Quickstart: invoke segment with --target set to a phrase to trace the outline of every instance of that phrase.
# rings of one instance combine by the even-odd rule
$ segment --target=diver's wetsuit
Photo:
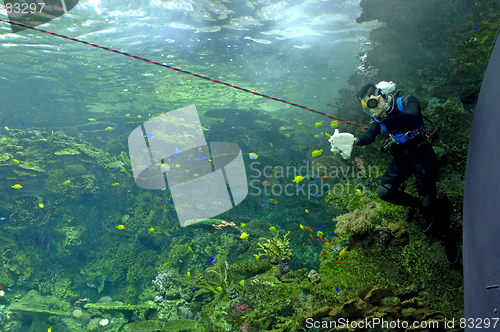
[[[436,157],[431,145],[422,134],[401,144],[393,144],[389,153],[394,157],[384,174],[378,189],[378,194],[380,198],[391,203],[411,207],[423,208],[425,216],[428,222],[441,219],[440,211],[436,203],[436,186],[438,170],[436,162]],[[413,96],[405,96],[403,100],[404,111],[400,111],[394,99],[390,101],[393,108],[382,122],[386,127],[387,132],[392,133],[395,129],[402,134],[418,128],[422,123],[422,118],[419,101]],[[380,123],[373,120],[366,132],[357,138],[360,146],[371,144],[381,129]],[[413,173],[415,176],[420,199],[397,189]],[[439,225],[443,234],[447,233],[447,227],[446,222]]]

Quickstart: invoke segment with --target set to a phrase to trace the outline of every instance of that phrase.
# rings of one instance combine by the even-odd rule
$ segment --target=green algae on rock
[[[64,316],[69,315],[71,307],[70,303],[63,301],[51,296],[42,296],[35,290],[31,290],[18,302],[13,303],[7,308],[11,311],[16,312],[23,312],[36,314],[37,313],[53,315]]]

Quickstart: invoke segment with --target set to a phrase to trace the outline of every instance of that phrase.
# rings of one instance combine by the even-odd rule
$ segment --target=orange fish
[[[308,226],[304,227],[305,229],[311,232],[314,231],[309,227]]]
[[[323,239],[326,239],[324,240],[330,244],[332,244],[332,242],[330,242],[326,237]]]
[[[317,164],[315,164],[315,166],[319,167],[323,167],[321,165]]]
[[[343,261],[337,261],[334,263],[338,264],[342,264],[345,262]]]
[[[309,234],[312,240],[314,241],[314,236],[313,238],[312,234]]]
[[[4,286],[0,285],[0,290],[6,291],[4,290],[6,290]]]
[[[262,181],[261,184],[267,184],[270,182],[266,181]]]
[[[323,176],[321,177],[323,178],[329,178],[329,176],[325,176],[327,175]]]

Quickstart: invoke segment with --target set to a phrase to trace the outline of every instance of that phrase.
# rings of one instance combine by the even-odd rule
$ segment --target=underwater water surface
[[[448,266],[441,242],[420,232],[423,216],[420,210],[393,205],[378,198],[377,188],[391,157],[380,154],[379,140],[370,146],[355,148],[349,160],[331,152],[328,140],[336,129],[359,136],[370,123],[355,94],[365,82],[394,81],[405,94],[415,95],[433,127],[441,127],[440,139],[433,146],[441,170],[437,187],[439,199],[448,205],[453,237],[461,244],[461,206],[468,139],[477,93],[500,24],[497,16],[486,8],[498,5],[498,1],[475,1],[471,10],[465,1],[424,2],[418,6],[409,1],[363,1],[310,0],[304,1],[162,1],[81,1],[68,13],[37,28],[116,50],[120,53],[31,29],[13,33],[8,22],[0,22],[0,263],[0,331],[306,331],[333,330],[332,321],[374,319],[443,322],[463,316],[462,268]],[[162,115],[195,104],[199,121],[193,129],[185,118],[175,117],[171,125],[182,129],[169,142],[174,149],[149,167],[166,177],[181,173],[187,183],[214,171],[213,157],[203,144],[192,151],[194,161],[210,170],[206,173],[183,163],[187,152],[177,148],[193,140],[192,129],[209,142],[226,142],[238,147],[247,190],[246,198],[217,215],[180,227],[178,190],[165,183],[164,189],[141,188],[132,156],[130,133]],[[217,191],[201,187],[187,204],[204,216],[201,199],[217,197]],[[145,157],[152,153],[147,147],[164,134],[143,129]],[[418,197],[413,177],[402,185],[407,192]],[[1,20],[8,20],[8,6],[0,6]],[[225,174],[232,203],[231,178]],[[385,330],[399,330],[388,324]]]

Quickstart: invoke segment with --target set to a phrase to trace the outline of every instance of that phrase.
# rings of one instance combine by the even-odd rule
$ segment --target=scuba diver
[[[424,125],[419,102],[416,97],[410,95],[398,97],[399,90],[392,94],[395,89],[395,84],[391,82],[381,82],[376,85],[372,83],[365,84],[357,94],[364,111],[372,116],[372,121],[366,132],[357,137],[347,133],[339,133],[337,129],[335,133],[330,139],[333,152],[340,152],[343,158],[349,157],[353,145],[364,146],[372,143],[381,130],[386,135],[381,152],[390,152],[393,157],[383,176],[378,188],[378,195],[381,199],[394,204],[422,209],[425,221],[422,228],[424,233],[429,233],[432,228],[439,234],[445,246],[447,259],[449,264],[455,264],[459,258],[459,250],[450,233],[449,224],[449,218],[439,205],[436,199],[436,184],[438,177],[438,170],[435,154],[430,142],[434,135],[428,133]],[[419,198],[398,189],[412,174],[416,177]]]

